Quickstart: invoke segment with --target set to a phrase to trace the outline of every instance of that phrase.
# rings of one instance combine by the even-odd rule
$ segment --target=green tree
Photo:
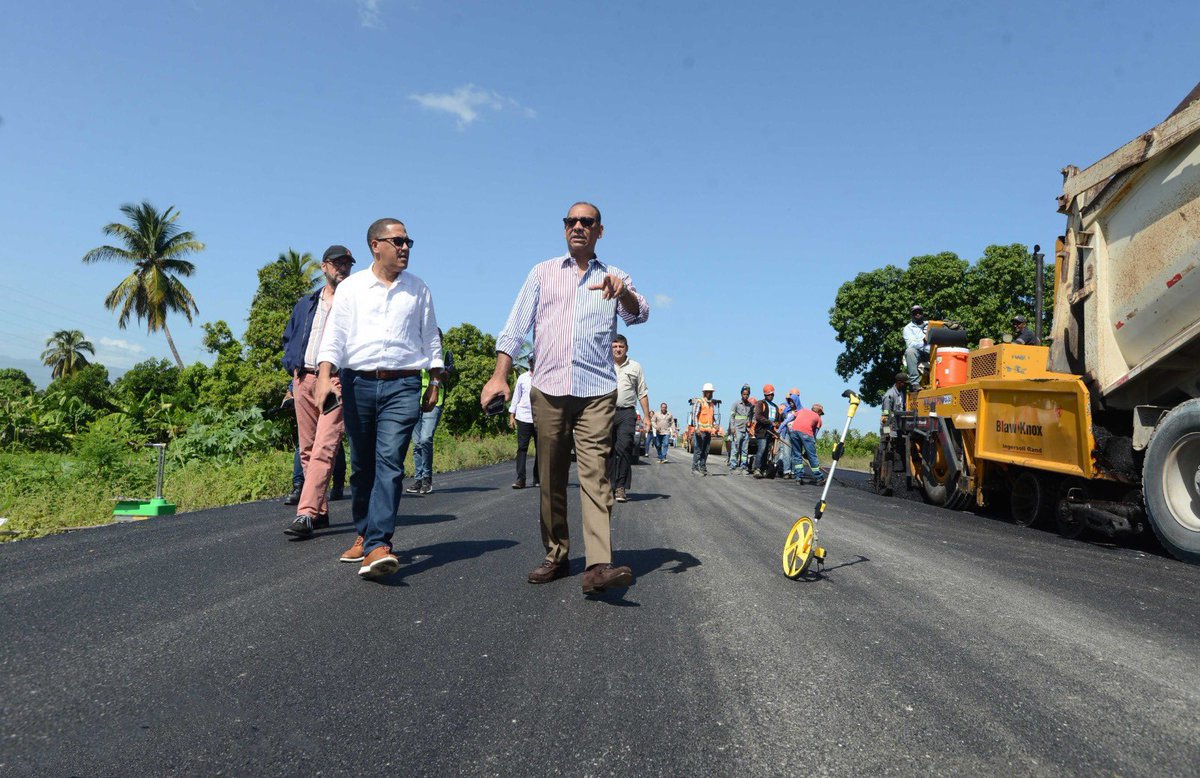
[[[129,224],[116,222],[106,225],[102,231],[107,235],[116,238],[123,246],[104,245],[93,249],[83,256],[84,263],[112,261],[133,263],[134,269],[103,301],[109,310],[119,310],[118,324],[123,330],[127,325],[130,315],[134,314],[139,322],[145,319],[148,332],[163,331],[178,367],[184,366],[167,325],[168,312],[182,313],[190,324],[198,308],[192,295],[179,278],[192,276],[196,266],[182,257],[204,250],[204,244],[196,240],[192,232],[182,230],[176,223],[180,214],[172,206],[160,213],[146,200],[139,205],[125,204],[120,209],[129,220]]]
[[[281,371],[282,351],[281,338],[295,304],[303,296],[311,292],[315,284],[314,272],[320,274],[320,264],[308,253],[300,255],[290,249],[285,253],[281,253],[277,259],[258,270],[259,285],[251,304],[244,339],[247,350],[246,359],[256,368],[265,371]]]
[[[113,383],[113,393],[129,398],[151,398],[157,400],[175,395],[178,387],[181,370],[167,360],[151,358],[135,365]]]
[[[906,269],[891,265],[861,274],[840,286],[828,319],[843,347],[835,366],[838,375],[848,381],[861,375],[861,396],[866,403],[878,404],[897,371],[903,369],[903,327],[909,320],[910,305],[921,304],[929,318],[950,319],[963,325],[973,346],[984,336],[998,340],[1011,330],[1011,318],[1018,314],[1031,315],[1034,297],[1035,267],[1031,253],[1021,244],[987,246],[981,259],[972,264],[950,252],[912,257]],[[1052,310],[1051,289],[1047,285],[1045,310]]]
[[[92,363],[82,368],[72,375],[57,379],[46,389],[45,398],[48,406],[62,414],[72,432],[76,432],[93,419],[110,412],[113,408],[111,401],[111,390],[107,368],[100,364]]]
[[[226,321],[204,324],[205,335],[202,342],[206,350],[216,355],[214,364],[204,371],[197,398],[200,405],[225,410],[237,410],[255,407],[263,408],[278,404],[282,399],[287,380],[286,374],[276,365],[268,369],[259,369],[246,360],[244,345],[235,338]]]
[[[0,397],[31,394],[36,393],[36,386],[24,371],[16,368],[0,368]]]
[[[86,339],[80,330],[61,330],[56,332],[46,341],[48,348],[40,355],[44,365],[52,366],[52,378],[56,379],[72,376],[89,364],[84,352],[95,355],[94,345]]]
[[[506,423],[506,416],[487,417],[479,403],[479,397],[484,384],[490,378],[495,366],[495,338],[467,322],[445,331],[442,346],[453,353],[455,369],[447,382],[448,388],[443,407],[442,425],[451,433],[474,435],[494,434],[503,430]]]

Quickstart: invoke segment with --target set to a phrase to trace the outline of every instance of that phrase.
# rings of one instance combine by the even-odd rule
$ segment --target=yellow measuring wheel
[[[861,400],[853,391],[847,390],[841,395],[849,399],[849,406],[846,423],[842,431],[841,436],[832,456],[832,465],[826,477],[821,496],[816,505],[813,518],[802,516],[795,521],[786,539],[782,556],[782,565],[784,573],[789,579],[796,580],[802,577],[813,561],[817,560],[818,572],[823,565],[825,557],[825,549],[817,545],[816,522],[823,516],[826,506],[826,499],[838,462],[844,451],[844,445],[851,421]]]

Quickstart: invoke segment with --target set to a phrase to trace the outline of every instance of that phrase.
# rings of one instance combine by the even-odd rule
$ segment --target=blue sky
[[[79,262],[123,203],[145,200],[182,211],[181,222],[208,245],[189,284],[200,305],[197,326],[172,325],[184,360],[206,360],[199,322],[226,319],[240,336],[259,267],[290,247],[319,255],[330,243],[344,243],[366,260],[365,227],[381,215],[402,218],[416,241],[410,269],[430,284],[443,328],[465,321],[497,333],[531,264],[564,252],[560,217],[577,198],[600,204],[606,227],[599,255],[629,272],[653,304],[650,322],[628,330],[632,356],[644,364],[653,402],[667,401],[678,413],[707,380],[729,401],[743,382],[800,388],[805,402],[822,401],[839,427],[844,384],[832,370],[839,350],[826,314],[839,285],[859,272],[945,249],[974,260],[989,243],[1051,244],[1064,225],[1054,206],[1064,164],[1086,166],[1163,119],[1200,78],[1195,52],[1200,6],[1193,2],[1109,3],[746,3],[440,3],[398,0],[131,2],[116,3],[23,2],[6,9],[0,51],[0,257],[6,270],[6,304],[0,307],[0,366],[19,366],[44,385],[36,360],[52,330],[81,328],[115,373],[149,356],[170,356],[164,340],[132,325],[122,332],[101,302],[126,268]],[[868,430],[879,417],[867,412],[857,426]]]

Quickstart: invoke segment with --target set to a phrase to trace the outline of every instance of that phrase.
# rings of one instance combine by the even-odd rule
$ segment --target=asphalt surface
[[[812,510],[817,488],[729,475],[714,459],[709,478],[691,476],[683,452],[672,450],[670,464],[636,467],[631,501],[614,509],[616,561],[632,565],[638,580],[629,590],[584,598],[577,489],[572,486],[573,576],[548,585],[528,585],[524,576],[541,560],[536,490],[513,491],[511,465],[437,476],[433,495],[402,499],[396,543],[404,564],[386,583],[366,583],[336,557],[354,540],[348,502],[334,503],[333,526],[310,541],[291,541],[282,533],[291,511],[277,502],[262,502],[0,545],[0,775],[357,775],[870,774],[1195,775],[1200,769],[1200,569],[1137,548],[1100,546],[834,485],[819,533],[829,555],[825,573],[794,582],[781,575],[781,546],[794,517]]]

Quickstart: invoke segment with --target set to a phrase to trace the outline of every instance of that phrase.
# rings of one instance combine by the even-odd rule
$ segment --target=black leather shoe
[[[330,524],[329,514],[318,514],[312,521],[312,527],[314,530],[327,529]]]
[[[293,521],[284,531],[287,534],[299,538],[310,538],[313,534],[313,518],[306,515],[299,515]]]
[[[513,489],[522,489],[526,488],[526,483],[523,479],[519,479],[511,485]]]
[[[300,485],[295,485],[291,493],[284,498],[283,503],[287,505],[297,505],[300,499],[302,490],[302,484]]]

